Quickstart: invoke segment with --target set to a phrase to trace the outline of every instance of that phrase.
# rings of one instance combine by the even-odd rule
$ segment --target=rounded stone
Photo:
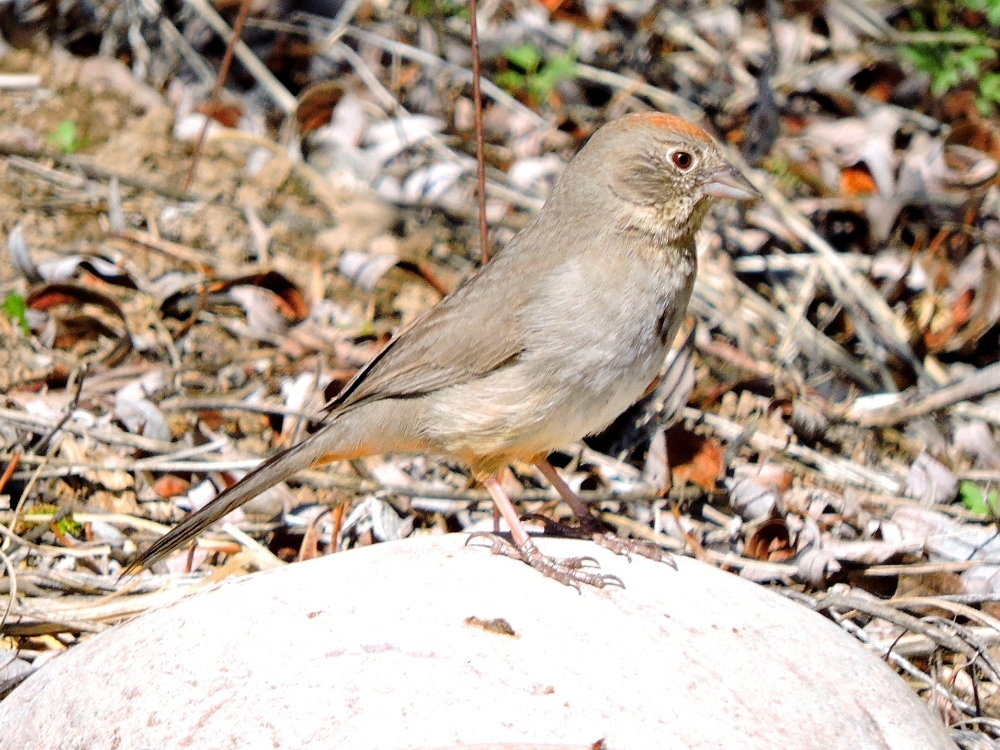
[[[479,546],[464,547],[465,534],[382,544],[224,582],[93,637],[45,666],[0,703],[0,747],[28,749],[111,748],[338,748],[589,748],[602,739],[606,748],[862,750],[954,750],[943,727],[891,669],[828,620],[763,588],[690,559],[678,559],[679,570],[644,559],[625,560],[584,541],[539,539],[542,551],[559,556],[591,555],[628,587],[574,590]]]

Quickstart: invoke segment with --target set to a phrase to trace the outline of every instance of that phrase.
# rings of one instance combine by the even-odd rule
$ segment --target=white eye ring
[[[679,169],[683,171],[687,171],[694,165],[694,158],[691,153],[682,149],[678,149],[668,153],[668,156],[672,164]]]

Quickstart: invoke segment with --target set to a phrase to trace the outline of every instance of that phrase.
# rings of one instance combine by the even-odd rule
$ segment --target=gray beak
[[[754,200],[761,199],[761,195],[746,178],[730,165],[726,164],[714,172],[702,189],[704,195],[719,198],[742,200]]]

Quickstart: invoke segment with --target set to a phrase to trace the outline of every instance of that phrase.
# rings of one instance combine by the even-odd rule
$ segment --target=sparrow
[[[654,383],[686,311],[697,271],[695,235],[715,199],[754,200],[758,192],[725,158],[720,145],[701,127],[669,114],[629,114],[600,128],[569,163],[537,216],[468,282],[399,332],[327,406],[320,428],[298,444],[270,458],[159,539],[133,561],[128,570],[145,569],[259,493],[303,470],[334,462],[387,453],[414,453],[449,457],[463,463],[484,485],[510,530],[512,544],[494,537],[492,551],[518,558],[545,575],[567,585],[622,585],[619,578],[593,571],[590,558],[554,559],[539,552],[499,481],[499,474],[515,460],[537,464],[580,520],[595,520],[546,459],[549,452],[604,429]]]

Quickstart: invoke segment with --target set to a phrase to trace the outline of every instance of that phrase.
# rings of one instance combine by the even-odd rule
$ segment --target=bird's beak
[[[725,164],[713,173],[703,188],[703,193],[707,196],[730,199],[743,200],[756,200],[762,197],[749,181],[732,166]]]

